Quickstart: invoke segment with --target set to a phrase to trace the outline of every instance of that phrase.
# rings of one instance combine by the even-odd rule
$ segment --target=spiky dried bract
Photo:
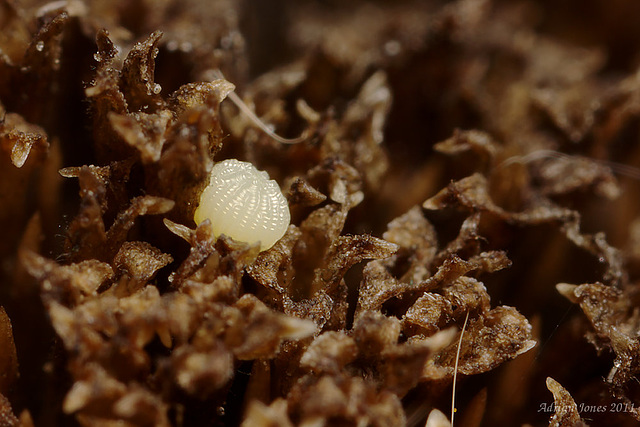
[[[546,381],[546,385],[549,391],[553,394],[554,402],[554,415],[550,418],[549,427],[588,427],[588,424],[581,418],[576,404],[569,392],[565,389],[556,381],[549,376]]]

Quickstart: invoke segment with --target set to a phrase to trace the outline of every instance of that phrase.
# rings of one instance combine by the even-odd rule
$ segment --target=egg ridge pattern
[[[200,203],[194,214],[194,220],[198,224],[209,218],[215,236],[226,235],[236,240],[252,244],[260,241],[260,250],[264,251],[272,246],[285,234],[290,222],[290,214],[287,201],[276,181],[271,180],[267,172],[258,170],[250,163],[232,159],[217,162],[211,170],[209,183],[200,196]]]

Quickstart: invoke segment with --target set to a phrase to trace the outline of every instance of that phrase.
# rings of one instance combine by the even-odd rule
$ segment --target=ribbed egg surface
[[[262,251],[268,249],[284,235],[290,223],[290,215],[287,201],[283,195],[278,184],[264,171],[259,171],[250,163],[231,159],[222,161],[214,165],[211,172],[209,185],[205,188],[200,198],[200,203],[194,214],[195,223],[199,224],[206,219],[210,219],[214,234],[218,236],[224,234],[236,240],[253,244],[260,241]]]

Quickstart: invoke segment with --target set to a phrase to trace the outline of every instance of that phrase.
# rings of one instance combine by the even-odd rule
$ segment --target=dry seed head
[[[210,220],[215,236],[223,234],[236,240],[252,244],[257,242],[261,243],[261,251],[268,249],[284,235],[290,223],[290,215],[287,201],[283,195],[278,184],[274,180],[270,180],[266,172],[257,170],[251,163],[230,159],[215,164],[211,171],[209,183],[200,196],[200,203],[194,214],[194,221],[199,224],[206,219]]]

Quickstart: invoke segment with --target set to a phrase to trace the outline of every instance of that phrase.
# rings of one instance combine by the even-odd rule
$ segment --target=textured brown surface
[[[639,34],[640,7],[633,1],[543,1],[457,0],[369,1],[95,0],[56,2],[0,0],[0,311],[0,426],[169,426],[450,425],[451,389],[459,350],[455,425],[635,425],[640,419],[640,345],[638,341],[640,257]],[[196,227],[192,216],[213,163],[228,158],[250,161],[278,182],[289,202],[292,221],[284,237],[267,251],[214,234],[208,220]],[[266,124],[285,138],[305,137],[300,144],[282,144],[265,134],[227,98],[234,90]]]

